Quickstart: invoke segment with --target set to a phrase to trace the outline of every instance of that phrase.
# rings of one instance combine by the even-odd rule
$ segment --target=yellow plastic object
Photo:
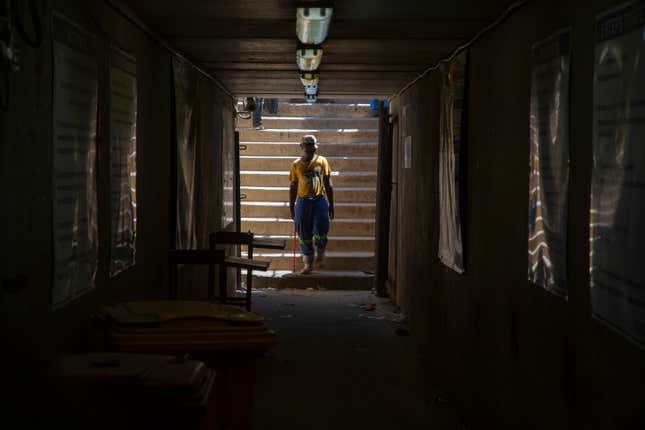
[[[197,301],[140,301],[122,303],[104,308],[105,313],[113,319],[117,324],[138,325],[158,324],[183,319],[204,319],[234,322],[259,323],[264,322],[264,317],[256,313],[246,311],[238,307],[234,306]]]

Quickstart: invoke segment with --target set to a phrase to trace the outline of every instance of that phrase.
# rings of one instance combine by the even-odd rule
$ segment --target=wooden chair
[[[258,261],[253,259],[253,253],[255,248],[270,249],[279,249],[284,250],[286,245],[286,241],[278,239],[255,238],[253,233],[249,231],[248,233],[241,232],[219,231],[209,235],[209,240],[210,250],[216,250],[218,245],[234,245],[247,246],[247,262]],[[228,266],[230,267],[247,268],[246,288],[245,297],[226,298],[226,288],[223,292],[226,301],[230,301],[233,304],[243,304],[250,312],[252,303],[252,291],[253,273],[254,265],[249,264],[248,267],[236,266]],[[220,285],[220,294],[222,294],[221,283]],[[227,257],[230,258],[240,258],[238,257]]]
[[[208,301],[215,301],[214,291],[215,283],[214,271],[216,265],[218,267],[219,275],[219,301],[223,303],[229,303],[234,304],[227,296],[227,269],[230,267],[250,270],[257,270],[264,271],[268,270],[269,262],[226,256],[224,250],[208,249],[210,250],[185,250],[173,249],[168,252],[168,256],[170,281],[169,285],[170,289],[169,293],[170,299],[178,299],[178,275],[177,266],[181,264],[186,265],[205,265],[209,266],[208,282]]]

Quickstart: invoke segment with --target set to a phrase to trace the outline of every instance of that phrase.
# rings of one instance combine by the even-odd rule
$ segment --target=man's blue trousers
[[[328,202],[324,196],[316,197],[298,197],[295,206],[295,226],[298,234],[300,247],[301,251],[304,256],[314,256],[314,244],[319,253],[323,253],[327,243],[327,236],[330,226]]]

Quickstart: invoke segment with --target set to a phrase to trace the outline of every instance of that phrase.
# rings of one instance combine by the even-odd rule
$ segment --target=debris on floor
[[[395,334],[399,336],[410,336],[410,331],[406,328],[404,327],[400,327],[395,330]]]

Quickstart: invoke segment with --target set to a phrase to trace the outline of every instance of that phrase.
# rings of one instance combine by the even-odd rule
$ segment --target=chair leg
[[[215,272],[215,266],[211,264],[208,267],[208,301],[212,302],[213,300],[214,302]]]
[[[246,309],[247,311],[251,311],[252,289],[252,283],[253,277],[251,268],[247,270],[246,297]]]
[[[176,264],[170,264],[169,269],[169,299],[174,300],[178,299],[178,270]]]
[[[227,301],[227,266],[222,262],[219,266],[219,297],[220,301],[225,304]]]

